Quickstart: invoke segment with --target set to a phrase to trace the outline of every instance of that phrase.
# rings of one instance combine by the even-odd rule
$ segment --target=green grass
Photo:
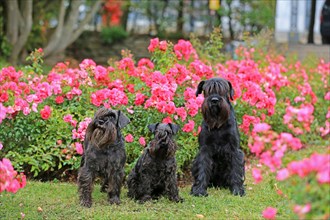
[[[121,196],[122,205],[109,205],[107,201],[107,195],[100,192],[100,185],[96,184],[93,193],[93,204],[92,208],[84,208],[79,205],[77,193],[77,185],[74,183],[44,182],[28,181],[26,187],[20,190],[16,194],[4,193],[0,194],[0,219],[17,219],[21,218],[21,212],[25,214],[25,219],[126,219],[196,219],[202,215],[206,219],[263,219],[261,214],[264,209],[269,206],[277,208],[277,219],[293,219],[297,218],[292,211],[292,203],[289,199],[279,196],[276,192],[276,183],[270,175],[264,175],[264,181],[257,185],[253,184],[253,179],[250,171],[247,171],[246,183],[247,193],[245,197],[232,196],[228,190],[223,189],[219,190],[214,188],[208,190],[209,196],[204,198],[195,197],[189,196],[190,186],[180,188],[180,195],[186,200],[182,203],[174,203],[165,198],[156,201],[139,204],[128,198],[126,194],[128,190],[124,187]],[[308,156],[315,151],[323,153],[328,151],[326,147],[318,147],[309,147],[300,151],[288,154],[287,157],[293,156],[298,159]]]
[[[273,186],[269,180],[255,186],[251,181],[252,177],[248,174],[246,183],[248,188],[246,197],[240,197],[232,196],[228,190],[208,189],[209,196],[204,198],[193,197],[189,195],[190,186],[180,188],[180,195],[186,200],[182,203],[173,203],[164,198],[157,201],[149,202],[142,205],[133,201],[126,196],[127,191],[124,187],[121,197],[122,204],[118,206],[108,204],[106,194],[99,192],[100,186],[96,185],[93,192],[93,205],[90,209],[80,207],[78,203],[77,188],[76,184],[72,183],[57,183],[51,182],[45,183],[29,181],[26,186],[15,194],[6,193],[0,194],[0,219],[19,219],[22,211],[25,215],[25,219],[192,219],[196,219],[198,214],[205,216],[206,219],[262,219],[261,213],[264,208],[268,206],[278,207],[278,219],[285,219],[292,218],[293,214],[288,207],[288,201],[277,195]],[[38,212],[38,206],[43,210]]]
[[[135,202],[127,198],[125,188],[121,196],[122,203],[119,206],[107,204],[107,195],[99,192],[100,186],[96,185],[93,194],[93,206],[89,209],[80,207],[78,203],[77,188],[75,184],[69,183],[52,183],[28,182],[27,186],[15,195],[5,193],[0,197],[1,207],[0,219],[19,219],[21,211],[26,214],[25,219],[193,219],[198,214],[202,215],[209,219],[261,219],[261,212],[267,206],[278,207],[278,218],[287,219],[292,218],[292,214],[287,205],[287,201],[278,196],[269,184],[263,184],[252,186],[252,190],[248,190],[246,197],[236,197],[231,195],[228,190],[220,190],[210,189],[208,198],[197,198],[189,195],[190,187],[180,188],[180,194],[186,200],[182,203],[173,203],[164,198],[157,201],[149,202],[142,205]],[[43,210],[38,212],[38,206]]]

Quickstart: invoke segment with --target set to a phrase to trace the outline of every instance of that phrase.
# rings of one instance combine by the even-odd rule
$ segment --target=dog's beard
[[[223,99],[219,99],[221,100],[216,104],[212,104],[209,100],[210,99],[205,99],[202,105],[202,113],[204,121],[206,122],[209,127],[209,129],[219,128],[228,120],[230,112],[230,107],[228,103]]]
[[[176,145],[172,139],[169,134],[168,134],[164,131],[160,132],[157,132],[154,139],[150,142],[150,147],[149,151],[152,156],[158,158],[165,159],[174,156],[176,149]]]
[[[87,131],[91,133],[86,135],[90,137],[90,140],[91,144],[99,148],[102,148],[115,143],[117,140],[117,130],[116,126],[112,123],[111,122],[107,122],[101,126],[95,126],[94,129],[95,130]]]

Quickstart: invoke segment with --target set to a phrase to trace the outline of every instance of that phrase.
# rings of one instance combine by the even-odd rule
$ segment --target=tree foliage
[[[243,35],[244,32],[250,32],[251,35],[259,33],[264,27],[270,28],[274,28],[275,22],[274,20],[275,16],[276,0],[269,0],[265,1],[255,0],[241,0],[237,1],[229,0],[224,0],[220,2],[222,7],[221,7],[218,12],[221,16],[225,16],[228,17],[228,27],[231,40],[236,39]]]
[[[15,64],[23,59],[27,48],[36,47],[44,47],[45,58],[59,53],[76,40],[84,30],[85,26],[90,22],[92,18],[100,7],[102,0],[84,1],[86,0],[63,0],[57,1],[47,0],[43,1],[23,0],[5,0],[1,2],[1,32],[1,48],[5,47],[6,42],[11,49],[9,59],[11,63]],[[82,12],[81,6],[84,6],[85,10]],[[83,17],[81,13],[86,13]]]

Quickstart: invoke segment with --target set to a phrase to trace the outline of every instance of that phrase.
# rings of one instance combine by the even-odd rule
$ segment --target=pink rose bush
[[[19,174],[14,169],[9,159],[3,158],[0,162],[0,193],[4,191],[9,191],[7,192],[15,193],[20,189],[25,187],[26,183],[26,177],[23,173]]]
[[[148,124],[159,122],[177,124],[182,128],[176,137],[179,148],[177,153],[178,171],[180,176],[192,161],[197,151],[197,139],[202,119],[200,109],[204,98],[202,94],[195,96],[196,87],[201,80],[213,77],[222,77],[230,81],[235,91],[232,103],[235,109],[241,135],[241,145],[247,156],[247,160],[256,160],[257,166],[251,166],[246,168],[251,175],[255,185],[263,181],[265,173],[272,175],[280,186],[293,182],[299,185],[307,199],[296,198],[293,193],[292,198],[296,206],[295,211],[298,217],[311,217],[323,208],[316,202],[318,196],[309,194],[311,188],[324,192],[329,186],[329,153],[312,153],[309,158],[287,159],[289,154],[318,143],[320,151],[326,148],[330,130],[329,81],[330,64],[322,60],[309,65],[296,61],[287,61],[283,56],[262,51],[257,48],[239,47],[236,52],[237,59],[220,62],[208,58],[207,54],[199,54],[191,42],[184,40],[173,43],[156,38],[151,40],[148,49],[152,57],[136,60],[129,54],[108,66],[97,65],[92,59],[85,59],[76,68],[70,67],[69,63],[58,63],[47,73],[40,74],[39,62],[42,51],[35,51],[32,55],[33,66],[20,70],[10,66],[2,68],[0,72],[0,140],[6,147],[1,150],[0,157],[10,158],[14,166],[18,168],[21,163],[30,168],[23,173],[40,178],[51,170],[60,170],[64,176],[67,170],[74,170],[79,166],[80,156],[83,152],[83,143],[86,130],[96,109],[101,106],[120,110],[130,117],[131,123],[122,131],[126,144],[128,166],[132,166],[152,136],[147,128]],[[274,219],[278,209],[269,207],[262,214],[264,218]],[[321,212],[318,217],[328,214]]]

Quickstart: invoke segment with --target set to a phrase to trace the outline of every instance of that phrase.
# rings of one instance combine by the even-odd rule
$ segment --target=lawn
[[[207,219],[262,219],[261,213],[265,205],[268,206],[278,207],[278,218],[286,219],[294,217],[288,206],[288,201],[277,195],[268,180],[258,185],[253,185],[248,180],[247,184],[250,189],[245,197],[237,197],[230,195],[229,190],[219,190],[213,189],[209,190],[209,196],[205,198],[200,198],[189,196],[190,186],[180,188],[180,194],[186,200],[182,203],[173,203],[164,198],[157,201],[149,202],[142,205],[135,202],[126,196],[126,188],[121,195],[122,204],[118,206],[107,204],[107,195],[99,192],[100,186],[96,185],[93,194],[93,205],[91,209],[83,208],[78,204],[77,187],[75,183],[43,183],[30,181],[25,188],[21,190],[15,195],[5,193],[0,196],[1,208],[0,219],[17,219],[21,217],[21,213],[25,213],[25,219],[130,219],[191,219],[203,216]]]
[[[190,186],[180,187],[180,195],[186,200],[182,203],[173,203],[164,198],[157,201],[149,202],[142,204],[137,203],[127,197],[127,190],[124,186],[121,196],[121,205],[117,206],[108,204],[106,194],[100,192],[100,185],[96,183],[93,193],[93,204],[92,208],[83,208],[78,204],[77,187],[76,183],[62,182],[44,182],[28,181],[26,187],[20,190],[16,194],[6,193],[0,194],[0,219],[17,219],[21,218],[21,213],[25,213],[25,219],[195,219],[199,218],[212,219],[263,219],[262,212],[267,206],[277,207],[277,219],[290,219],[297,218],[292,211],[292,204],[289,199],[277,194],[276,190],[280,187],[278,182],[273,180],[272,174],[265,175],[263,182],[254,185],[250,170],[247,170],[246,182],[247,193],[245,197],[240,197],[232,196],[228,190],[208,189],[209,196],[204,198],[195,197],[189,196]],[[315,147],[304,148],[298,152],[290,153],[285,157],[303,158],[310,155],[314,152],[324,153],[328,151],[328,147]]]

